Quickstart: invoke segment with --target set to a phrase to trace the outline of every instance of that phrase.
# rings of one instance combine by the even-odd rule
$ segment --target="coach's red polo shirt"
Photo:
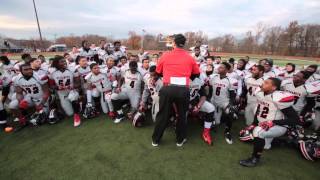
[[[198,66],[196,63],[195,59],[186,51],[180,48],[176,48],[171,51],[163,54],[159,60],[157,65],[156,72],[160,74],[163,74],[163,83],[166,84],[187,85],[189,85],[189,80],[191,75],[194,74],[200,74],[200,71]]]

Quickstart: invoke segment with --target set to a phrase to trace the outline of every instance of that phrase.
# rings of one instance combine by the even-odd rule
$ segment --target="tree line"
[[[232,34],[227,34],[213,38],[209,38],[207,34],[202,31],[184,33],[188,40],[186,46],[188,48],[194,46],[196,41],[202,41],[203,44],[209,45],[209,50],[216,52],[260,54],[273,55],[299,56],[314,57],[320,57],[320,24],[299,24],[298,21],[292,21],[286,27],[278,26],[269,26],[259,22],[253,29],[248,31],[242,36],[236,36]],[[61,44],[65,44],[70,48],[73,46],[81,46],[81,41],[85,39],[94,44],[99,45],[100,40],[104,40],[107,42],[112,42],[119,39],[115,39],[111,37],[107,37],[99,35],[86,34],[81,36],[75,36],[73,35],[60,37],[53,41],[45,40],[41,43],[37,40],[33,39],[29,40],[19,40],[11,38],[7,38],[12,42],[14,42],[29,48],[46,48],[51,44],[56,43]],[[121,43],[129,49],[137,50],[142,48],[148,50],[166,50],[165,36],[160,33],[156,35],[147,33],[143,35],[134,31],[128,31],[128,38],[120,39]],[[140,43],[142,39],[144,43]]]

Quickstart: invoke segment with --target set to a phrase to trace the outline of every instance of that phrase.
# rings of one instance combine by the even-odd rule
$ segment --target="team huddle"
[[[0,123],[6,131],[18,131],[29,125],[37,126],[45,123],[54,124],[66,117],[73,117],[74,128],[86,123],[84,120],[106,115],[117,124],[128,118],[134,127],[142,127],[147,120],[156,121],[156,117],[159,110],[159,93],[163,85],[161,74],[156,73],[157,64],[163,52],[152,54],[142,51],[137,55],[131,54],[117,41],[111,44],[101,40],[99,46],[90,45],[87,41],[82,41],[82,48],[73,47],[72,51],[61,56],[57,55],[47,61],[44,56],[40,55],[35,59],[29,54],[23,54],[20,61],[12,60],[5,56],[0,56],[1,68],[0,84],[2,91],[0,106]],[[211,131],[214,126],[224,126],[224,136],[227,144],[233,144],[233,137],[236,133],[241,141],[252,142],[254,147],[250,158],[239,161],[241,165],[249,167],[255,166],[259,163],[263,150],[268,149],[279,139],[284,139],[298,148],[306,159],[311,161],[320,158],[320,138],[316,137],[320,130],[320,76],[317,65],[310,65],[305,68],[300,68],[290,62],[284,67],[274,66],[272,59],[263,59],[257,62],[251,61],[249,57],[237,60],[230,58],[227,62],[223,62],[220,56],[211,56],[206,46],[198,42],[190,51],[201,71],[200,76],[190,76],[190,102],[188,114],[188,118],[197,119],[203,123],[202,140],[211,146],[213,142]],[[243,111],[247,127],[239,132],[232,132],[232,124],[240,116]],[[168,104],[172,110],[170,122],[173,127],[179,119],[175,104]],[[312,134],[305,133],[304,129]]]

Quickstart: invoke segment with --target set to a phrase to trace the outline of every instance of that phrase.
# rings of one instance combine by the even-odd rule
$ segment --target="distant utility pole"
[[[40,42],[42,42],[42,36],[39,22],[37,11],[36,7],[35,0],[33,0],[34,9],[37,22],[40,39]]]

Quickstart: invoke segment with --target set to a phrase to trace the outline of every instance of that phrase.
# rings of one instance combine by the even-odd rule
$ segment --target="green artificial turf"
[[[240,142],[237,138],[238,133],[244,122],[239,120],[235,122],[233,133],[235,141],[233,145],[228,145],[225,141],[223,135],[223,126],[218,127],[216,131],[212,133],[214,140],[213,146],[206,145],[201,138],[202,128],[199,123],[193,121],[189,123],[188,142],[181,148],[176,147],[174,129],[172,128],[167,129],[160,146],[155,148],[151,146],[151,136],[154,126],[150,122],[146,127],[135,128],[127,121],[115,124],[104,116],[84,121],[80,127],[74,129],[72,120],[65,120],[55,125],[45,125],[38,127],[27,127],[17,133],[0,133],[0,180],[23,179],[55,179],[142,179],[152,180],[161,179],[231,179],[287,180],[291,179],[320,180],[320,162],[310,162],[302,158],[299,152],[294,149],[284,146],[275,146],[263,154],[262,162],[257,168],[244,168],[237,163],[241,158],[246,158],[251,154],[252,144]]]

